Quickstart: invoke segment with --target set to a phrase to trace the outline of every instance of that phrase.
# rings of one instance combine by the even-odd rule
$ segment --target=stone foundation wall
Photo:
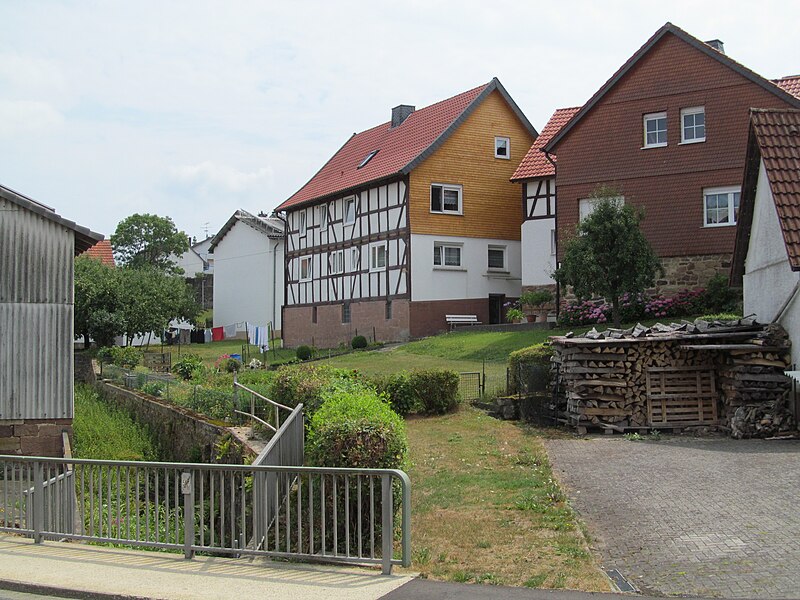
[[[704,287],[712,277],[720,273],[727,278],[730,273],[732,256],[726,253],[720,254],[668,257],[661,259],[665,272],[665,276],[657,280],[656,285],[657,289],[665,295],[670,296],[683,289],[692,289]]]
[[[64,450],[63,445],[62,433],[67,432],[72,442],[72,419],[27,419],[23,420],[0,420],[0,454],[15,455],[40,456],[62,458]]]

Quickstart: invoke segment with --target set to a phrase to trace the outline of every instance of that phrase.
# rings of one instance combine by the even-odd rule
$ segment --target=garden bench
[[[477,315],[451,315],[447,314],[446,317],[446,321],[449,326],[451,330],[458,325],[476,325],[481,324],[478,319]]]

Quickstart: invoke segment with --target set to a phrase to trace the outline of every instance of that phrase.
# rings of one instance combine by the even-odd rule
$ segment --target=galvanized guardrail
[[[400,470],[326,468],[291,466],[193,464],[0,456],[0,530],[29,536],[39,543],[46,539],[71,539],[131,546],[182,550],[188,559],[198,552],[213,554],[259,555],[317,561],[381,565],[384,573],[390,573],[393,564],[410,565],[410,482],[406,474]]]

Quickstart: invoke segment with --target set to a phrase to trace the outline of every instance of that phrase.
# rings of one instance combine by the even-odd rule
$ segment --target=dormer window
[[[510,139],[507,137],[495,137],[495,158],[510,159]]]
[[[357,169],[360,169],[367,165],[370,161],[379,151],[380,150],[373,150],[366,156],[358,166]]]

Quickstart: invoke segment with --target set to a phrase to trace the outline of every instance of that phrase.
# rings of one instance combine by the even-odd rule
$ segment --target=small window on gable
[[[667,145],[667,116],[665,111],[658,113],[645,114],[643,120],[644,130],[644,148],[662,147]]]
[[[706,134],[705,131],[705,116],[704,107],[698,107],[686,108],[681,110],[681,143],[695,143],[705,141]]]
[[[370,161],[379,151],[380,150],[373,150],[366,156],[358,166],[357,169],[360,169],[366,166]]]
[[[306,212],[307,211],[303,210],[298,213],[298,232],[301,237],[306,235]]]
[[[328,227],[328,205],[324,204],[319,207],[319,212],[320,220],[319,218],[320,226],[321,230],[326,230]]]
[[[462,187],[458,185],[431,184],[431,212],[447,214],[462,214]]]
[[[373,271],[385,270],[387,265],[387,246],[385,242],[370,246],[370,270]]]
[[[740,197],[740,187],[727,187],[725,188],[709,188],[704,190],[704,226],[708,227],[727,226],[735,225],[738,220]]]
[[[312,278],[312,257],[309,256],[305,257],[300,257],[300,266],[299,281],[310,281]]]
[[[330,275],[340,274],[344,272],[344,250],[339,250],[331,253],[329,258],[330,264]]]
[[[355,197],[349,197],[344,200],[344,225],[352,224],[355,222],[356,212],[356,201]]]
[[[505,270],[505,262],[506,250],[505,246],[488,245],[488,269],[501,271]]]
[[[579,219],[582,221],[594,212],[598,204],[604,201],[609,201],[618,206],[624,205],[624,196],[616,196],[618,197],[590,198],[579,200]]]
[[[494,137],[494,154],[495,158],[510,159],[510,139],[507,137]]]

